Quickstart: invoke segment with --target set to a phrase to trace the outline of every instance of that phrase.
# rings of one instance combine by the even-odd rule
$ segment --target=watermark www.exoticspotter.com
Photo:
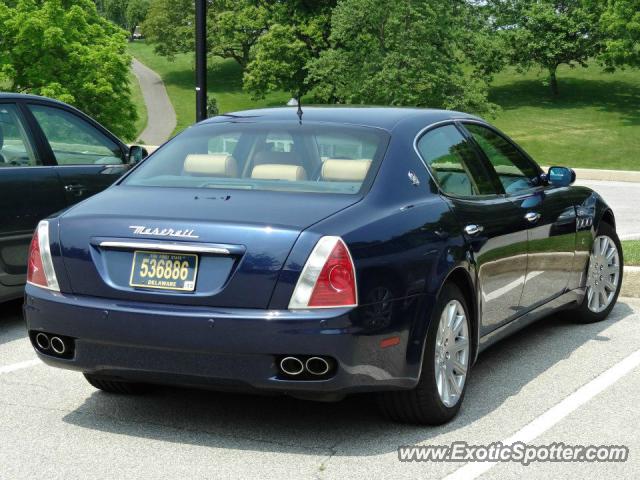
[[[521,442],[517,442],[507,445],[497,442],[487,445],[471,445],[466,442],[461,441],[446,445],[408,446],[402,446],[398,448],[398,459],[403,462],[515,462],[526,466],[534,462],[624,462],[628,459],[629,453],[628,447],[621,445],[569,445],[559,442],[546,445],[531,445]]]

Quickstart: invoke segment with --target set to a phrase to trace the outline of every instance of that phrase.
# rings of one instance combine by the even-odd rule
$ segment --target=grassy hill
[[[546,165],[556,164],[575,167],[640,170],[640,70],[629,70],[608,74],[595,65],[587,69],[562,67],[559,72],[560,95],[555,99],[537,72],[521,74],[509,69],[497,76],[490,91],[490,99],[503,108],[496,119],[489,119],[519,143],[540,163]],[[129,47],[132,55],[160,74],[164,81],[178,117],[177,134],[195,120],[194,65],[193,55],[179,55],[172,63],[156,55],[152,47],[144,42],[133,42]],[[282,92],[272,93],[262,100],[254,101],[242,88],[241,70],[233,60],[216,59],[210,62],[208,75],[210,92],[216,97],[221,112],[260,107],[285,105],[289,95]]]
[[[556,164],[588,168],[640,170],[640,70],[619,71],[613,74],[605,73],[595,64],[586,69],[564,67],[559,70],[560,94],[556,99],[543,83],[543,77],[534,73],[522,74],[512,71],[506,71],[497,76],[490,92],[490,99],[502,107],[502,111],[494,121],[496,125],[518,142],[540,163],[546,165]]]
[[[147,112],[139,83],[133,73],[130,73],[130,80],[132,99],[137,108],[138,114],[138,119],[135,124],[135,135],[125,140],[135,141],[146,127],[147,121]]]

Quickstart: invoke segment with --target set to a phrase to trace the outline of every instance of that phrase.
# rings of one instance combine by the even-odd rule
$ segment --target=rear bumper
[[[26,290],[25,317],[29,331],[42,331],[75,338],[75,352],[70,360],[37,353],[44,362],[53,366],[130,380],[164,384],[198,386],[225,390],[272,391],[310,397],[339,396],[352,392],[412,388],[418,382],[419,362],[407,362],[409,324],[403,320],[372,332],[363,321],[363,307],[352,309],[331,309],[299,312],[171,306],[59,294],[28,285]],[[292,355],[323,355],[332,357],[338,362],[335,375],[325,380],[289,380],[278,377],[277,356]],[[386,348],[380,348],[380,340],[399,335],[401,344]]]

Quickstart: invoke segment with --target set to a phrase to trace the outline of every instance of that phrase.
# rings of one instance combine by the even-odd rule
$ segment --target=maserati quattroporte
[[[214,389],[282,393],[310,399],[338,399],[352,392],[376,392],[382,411],[395,420],[436,425],[450,420],[460,408],[475,359],[487,346],[543,316],[562,310],[580,322],[604,320],[616,302],[622,279],[622,254],[613,212],[598,194],[587,188],[572,186],[576,173],[565,167],[540,168],[520,147],[485,121],[463,113],[434,110],[378,108],[285,108],[250,111],[218,116],[191,127],[151,155],[105,191],[39,224],[30,249],[25,311],[30,338],[41,359],[50,365],[81,371],[92,385],[107,392],[134,393],[154,384],[197,386]]]

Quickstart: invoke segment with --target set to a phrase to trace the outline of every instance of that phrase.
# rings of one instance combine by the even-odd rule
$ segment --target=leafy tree
[[[129,32],[130,39],[133,39],[133,35],[137,26],[145,19],[149,8],[150,0],[97,0],[95,2],[99,12],[114,23]]]
[[[125,17],[130,37],[132,40],[137,26],[141,25],[145,19],[147,15],[150,3],[150,0],[129,0],[125,14]]]
[[[193,0],[154,0],[150,5],[146,19],[143,25],[143,30],[148,41],[154,44],[155,52],[170,59],[179,53],[194,53],[194,18],[195,12]]]
[[[284,90],[296,98],[300,97],[306,92],[307,88],[305,81],[307,73],[306,66],[311,58],[310,52],[303,40],[297,37],[295,27],[287,25],[275,24],[260,39],[254,51],[255,56],[244,75],[244,86],[246,90],[253,92],[256,98],[263,97],[268,91]]]
[[[127,28],[125,14],[128,0],[95,0],[96,7],[99,13],[117,25],[125,29]]]
[[[208,30],[209,52],[213,55],[225,58],[233,58],[242,68],[246,68],[251,59],[251,50],[261,36],[267,29],[270,23],[270,14],[267,8],[261,5],[255,5],[251,1],[241,0],[214,0],[208,12]]]
[[[269,12],[266,7],[256,4],[249,0],[209,0],[207,24],[208,48],[209,55],[235,59],[244,69],[250,61],[251,49],[261,35],[267,30],[269,23]],[[179,53],[193,53],[195,46],[194,16],[195,12],[193,0],[155,0],[151,5],[144,26],[145,35],[155,46],[156,52],[170,58]]]
[[[608,0],[606,9],[601,18],[601,26],[605,38],[602,59],[605,65],[612,69],[616,66],[630,65],[640,67],[640,0]]]
[[[323,50],[329,47],[329,39],[331,28],[331,15],[337,0],[254,0],[255,3],[267,9],[271,23],[269,29],[258,38],[251,52],[253,57],[244,74],[244,86],[258,98],[263,97],[268,91],[283,90],[298,98],[309,90],[313,82],[308,76],[307,66],[313,60],[318,58]]]
[[[234,59],[246,72],[244,80],[245,87],[259,98],[271,90],[284,89],[297,96],[307,90],[306,65],[309,60],[317,57],[322,50],[328,46],[331,11],[337,0],[208,0],[208,53],[213,56]],[[194,49],[194,0],[153,0],[143,27],[148,40],[154,44],[156,52],[169,58],[179,53],[192,53]]]
[[[495,25],[497,32],[504,40],[508,47],[508,60],[523,71],[537,65],[548,72],[551,91],[557,95],[559,91],[557,76],[557,68],[563,64],[573,67],[578,66],[587,67],[587,61],[600,52],[602,39],[599,25],[604,3],[600,0],[491,0],[496,20]]]
[[[0,3],[0,74],[11,86],[12,91],[37,94],[56,98],[76,106],[110,128],[115,134],[129,138],[135,135],[134,123],[137,118],[137,112],[131,100],[129,77],[130,58],[126,52],[126,36],[120,29],[99,15],[92,0],[48,0],[44,2],[33,0],[17,0],[15,8]]]
[[[321,101],[336,102],[423,106],[470,110],[477,112],[492,112],[495,106],[487,102],[487,74],[474,73],[466,68],[473,61],[464,51],[474,48],[466,42],[477,41],[465,31],[472,6],[464,0],[452,0],[445,2],[437,0],[343,0],[336,7],[332,15],[331,47],[321,53],[318,59],[309,63],[310,78],[315,87],[312,93]]]

